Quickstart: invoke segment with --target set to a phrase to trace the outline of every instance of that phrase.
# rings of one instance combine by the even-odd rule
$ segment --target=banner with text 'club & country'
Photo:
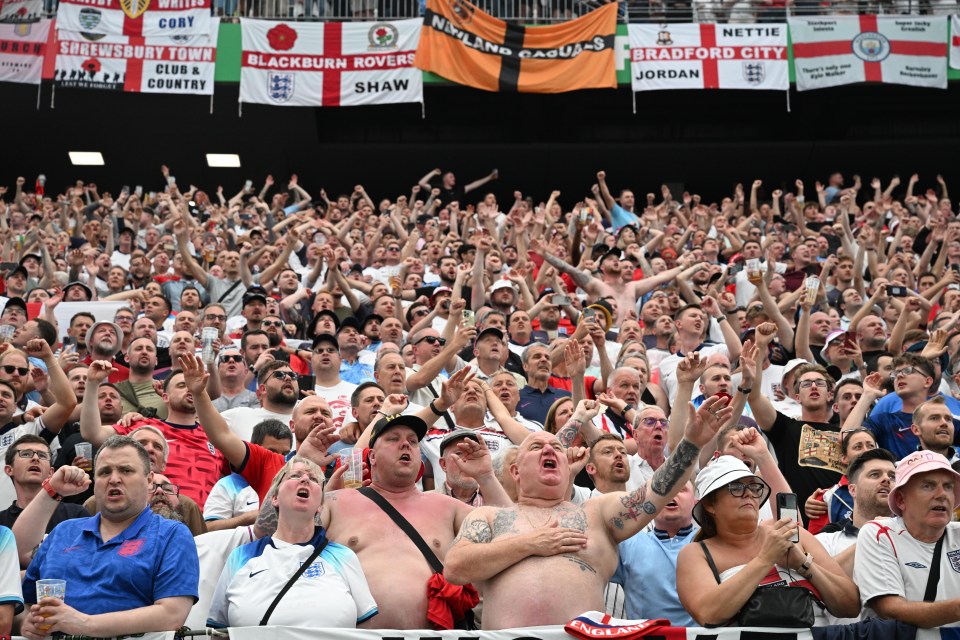
[[[786,24],[677,24],[629,24],[631,78],[633,91],[664,89],[756,89],[786,90],[789,85]]]
[[[419,102],[423,102],[423,74],[413,66],[422,21],[418,19],[376,22],[285,23],[274,21],[242,19],[242,42],[240,102],[285,106],[343,106]]]
[[[14,24],[0,24],[0,82],[10,82],[39,85],[41,81],[41,77],[47,40],[51,23],[50,19],[43,19],[38,22]]]
[[[56,87],[98,89],[144,93],[160,93],[212,95],[214,90],[214,73],[219,26],[219,18],[213,18],[210,24],[210,32],[204,35],[148,38],[135,36],[105,35],[58,31],[55,46],[56,63],[53,79]]]
[[[859,16],[829,16],[789,19],[793,48],[797,87],[800,91],[864,82],[874,82],[940,88],[947,88],[947,16],[889,16],[863,15]]]
[[[485,13],[465,0],[427,0],[422,32],[416,58],[416,66],[454,82],[487,91],[541,93],[555,93],[594,88],[616,88],[615,34],[618,3],[610,3],[577,19],[555,25],[532,27],[506,23]]]
[[[210,0],[60,0],[57,16],[57,28],[66,31],[129,36],[160,37],[188,35],[206,35],[210,33],[211,13]]]

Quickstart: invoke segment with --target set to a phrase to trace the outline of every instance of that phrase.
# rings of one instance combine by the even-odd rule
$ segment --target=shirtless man
[[[508,470],[518,487],[518,504],[506,508],[483,506],[469,514],[445,559],[445,578],[456,584],[474,583],[484,596],[484,630],[546,625],[561,625],[587,610],[604,610],[604,588],[616,569],[618,559],[617,544],[641,531],[689,480],[699,450],[733,414],[726,400],[712,396],[695,413],[691,407],[684,438],[667,461],[657,470],[649,484],[629,493],[616,491],[593,498],[578,506],[568,502],[570,482],[567,458],[559,438],[547,432],[532,433],[519,448],[518,457]]]
[[[587,292],[591,300],[611,296],[615,298],[620,312],[615,324],[626,321],[628,310],[634,309],[639,298],[655,288],[674,279],[683,271],[683,267],[676,267],[637,281],[623,282],[621,276],[621,261],[612,251],[599,257],[599,269],[603,279],[595,277],[585,270],[578,269],[562,259],[550,254],[547,245],[537,238],[530,238],[530,251],[542,255],[545,261],[560,271],[568,274],[578,286]]]

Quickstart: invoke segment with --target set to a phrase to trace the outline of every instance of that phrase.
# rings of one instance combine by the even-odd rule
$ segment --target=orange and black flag
[[[539,93],[557,93],[590,88],[617,88],[614,52],[618,3],[613,2],[578,19],[550,26],[526,27],[507,23],[491,16],[464,0],[428,0],[414,65],[457,83],[489,91]]]

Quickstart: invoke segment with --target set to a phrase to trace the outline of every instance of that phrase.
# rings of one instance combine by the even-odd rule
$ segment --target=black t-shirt
[[[772,427],[767,433],[776,453],[781,471],[789,484],[798,497],[798,503],[801,511],[806,519],[803,507],[806,500],[815,490],[829,487],[840,481],[842,471],[839,429],[839,416],[835,414],[829,423],[795,420],[777,411],[777,417]]]
[[[48,522],[45,530],[48,534],[54,527],[63,522],[70,519],[82,518],[92,516],[82,505],[64,502],[60,502]],[[9,508],[0,512],[0,525],[11,528],[23,510],[14,501]]]

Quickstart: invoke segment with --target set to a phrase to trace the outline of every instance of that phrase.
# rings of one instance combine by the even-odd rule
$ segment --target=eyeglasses
[[[289,379],[295,381],[299,380],[299,375],[292,371],[275,371],[271,374],[271,378],[283,381]]]
[[[924,376],[928,376],[928,374],[918,367],[909,366],[905,366],[904,368],[898,369],[890,373],[890,378],[893,379],[900,376],[907,376],[912,374],[917,373]]]
[[[400,250],[399,246],[389,246],[388,248],[387,246],[387,251],[398,251]]]
[[[49,452],[26,449],[21,449],[16,451],[16,455],[20,458],[25,459],[31,459],[35,456],[42,461],[46,461],[50,460],[50,456]]]
[[[651,418],[643,418],[638,421],[638,424],[651,429],[658,426],[666,430],[669,426],[669,422],[667,419]]]
[[[313,350],[313,353],[321,355],[326,354],[333,354],[338,353],[338,348],[329,347],[325,348],[321,347],[318,347]]]
[[[819,388],[827,388],[828,384],[826,380],[820,379],[815,380],[804,380],[799,382],[799,388],[808,389],[815,386]]]
[[[150,493],[154,493],[160,488],[165,494],[170,495],[179,495],[180,486],[170,483],[155,483],[149,486]]]
[[[241,363],[243,360],[243,356],[240,354],[229,354],[220,356],[219,361],[221,363]]]
[[[728,490],[732,496],[738,498],[743,497],[748,490],[752,497],[761,497],[768,487],[764,482],[754,482],[748,483],[736,482],[732,482],[727,485]]]
[[[291,480],[298,481],[305,477],[310,483],[318,485],[323,487],[324,481],[320,479],[312,473],[298,472],[282,478],[285,480]]]
[[[123,316],[117,316],[113,319],[115,323],[131,323],[134,321],[133,317]]]
[[[446,343],[446,339],[441,337],[427,336],[416,342],[417,345],[424,341],[431,345],[438,344],[443,347]]]
[[[419,309],[415,311],[414,311],[413,315],[418,317],[423,316],[429,315],[429,311],[425,309]]]
[[[265,327],[283,327],[283,323],[280,321],[263,321],[262,320],[261,325]]]
[[[14,372],[18,373],[21,377],[25,376],[29,373],[29,369],[24,367],[18,367],[11,365],[2,365],[1,367],[8,375],[12,375]]]
[[[227,317],[226,315],[218,314],[212,314],[206,313],[204,316],[205,319],[214,320],[225,321]]]

